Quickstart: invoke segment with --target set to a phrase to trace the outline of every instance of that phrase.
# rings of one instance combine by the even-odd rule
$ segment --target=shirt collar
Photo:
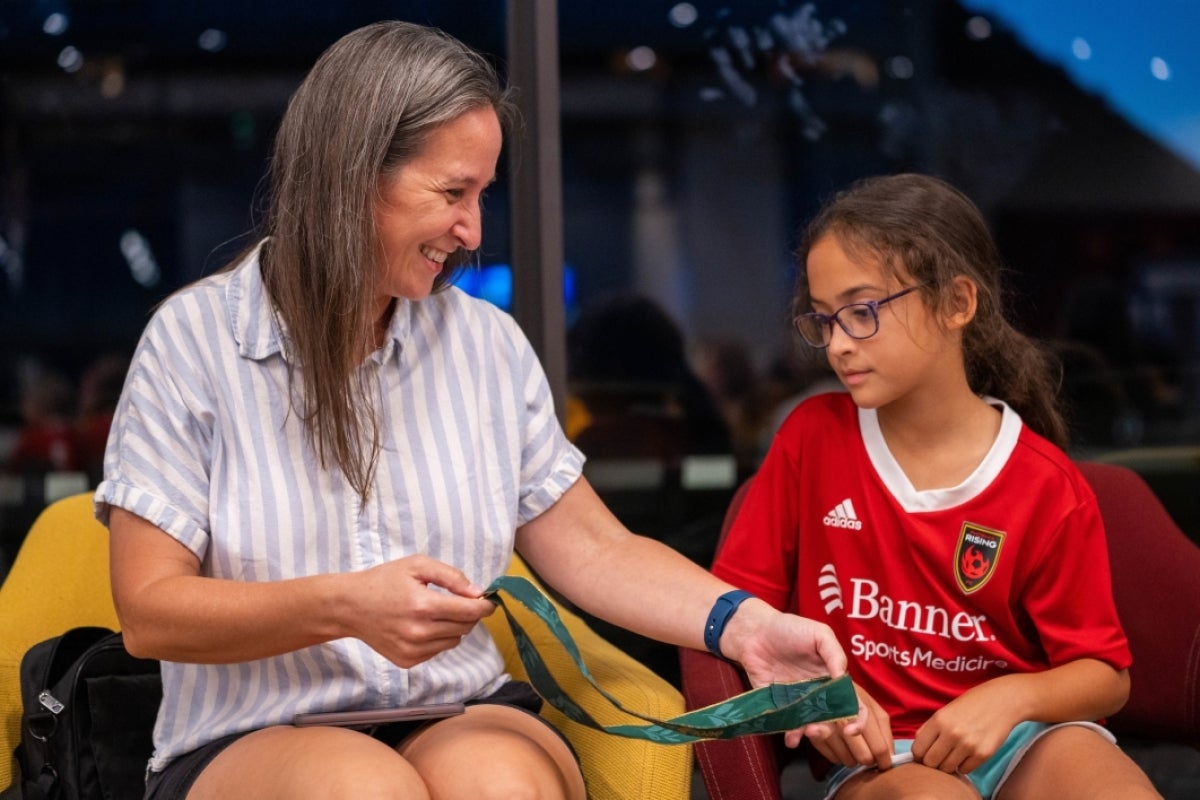
[[[245,358],[257,360],[263,359],[280,352],[286,360],[290,358],[284,343],[287,338],[286,326],[273,311],[262,278],[260,267],[261,243],[239,264],[234,268],[226,290],[232,330],[240,355]]]
[[[397,355],[401,349],[404,340],[408,338],[411,328],[413,302],[403,298],[397,298],[384,341],[381,347],[376,349],[370,354],[369,359],[380,364],[386,363]]]
[[[241,357],[260,361],[279,352],[285,360],[292,361],[287,344],[289,340],[286,324],[274,311],[262,279],[260,261],[261,243],[234,269],[226,290],[233,334]],[[370,354],[369,360],[382,364],[395,357],[411,330],[412,302],[398,297],[383,345]]]

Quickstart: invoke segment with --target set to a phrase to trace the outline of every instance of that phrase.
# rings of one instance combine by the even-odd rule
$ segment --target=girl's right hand
[[[857,765],[874,766],[881,770],[890,768],[894,748],[889,715],[865,690],[855,684],[855,689],[859,699],[860,711],[857,720],[809,725],[804,730],[804,734],[824,757],[834,763],[850,766]]]
[[[398,666],[409,668],[458,645],[480,620],[495,611],[496,605],[482,596],[484,590],[472,584],[465,574],[456,568],[422,555],[414,555],[376,566],[362,572],[346,574],[349,618],[347,624],[352,634]]]

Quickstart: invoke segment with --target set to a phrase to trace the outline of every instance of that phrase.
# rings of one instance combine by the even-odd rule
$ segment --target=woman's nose
[[[481,211],[479,202],[464,204],[463,210],[452,231],[459,240],[462,247],[467,250],[475,250],[480,247],[482,238]]]

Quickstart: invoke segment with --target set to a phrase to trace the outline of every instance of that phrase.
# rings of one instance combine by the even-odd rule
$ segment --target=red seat
[[[1144,481],[1127,467],[1080,461],[1078,465],[1095,492],[1107,532],[1115,601],[1133,651],[1130,698],[1125,707],[1108,721],[1116,735],[1172,742],[1200,749],[1200,548],[1181,531]],[[705,742],[696,746],[697,762],[709,796],[715,800],[782,800],[780,785],[782,736],[774,735]],[[700,650],[680,649],[682,691],[689,710],[717,702],[748,688],[739,668]],[[748,482],[742,484],[729,506],[722,531],[722,539],[743,500]]]

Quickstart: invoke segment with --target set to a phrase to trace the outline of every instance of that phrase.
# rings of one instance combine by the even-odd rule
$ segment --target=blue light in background
[[[476,268],[467,268],[455,279],[454,284],[470,295],[487,301],[506,311],[511,312],[512,308],[513,280],[511,267],[507,264],[482,264]],[[564,304],[568,317],[572,315],[577,303],[577,293],[575,271],[570,265],[564,265],[563,276]]]

